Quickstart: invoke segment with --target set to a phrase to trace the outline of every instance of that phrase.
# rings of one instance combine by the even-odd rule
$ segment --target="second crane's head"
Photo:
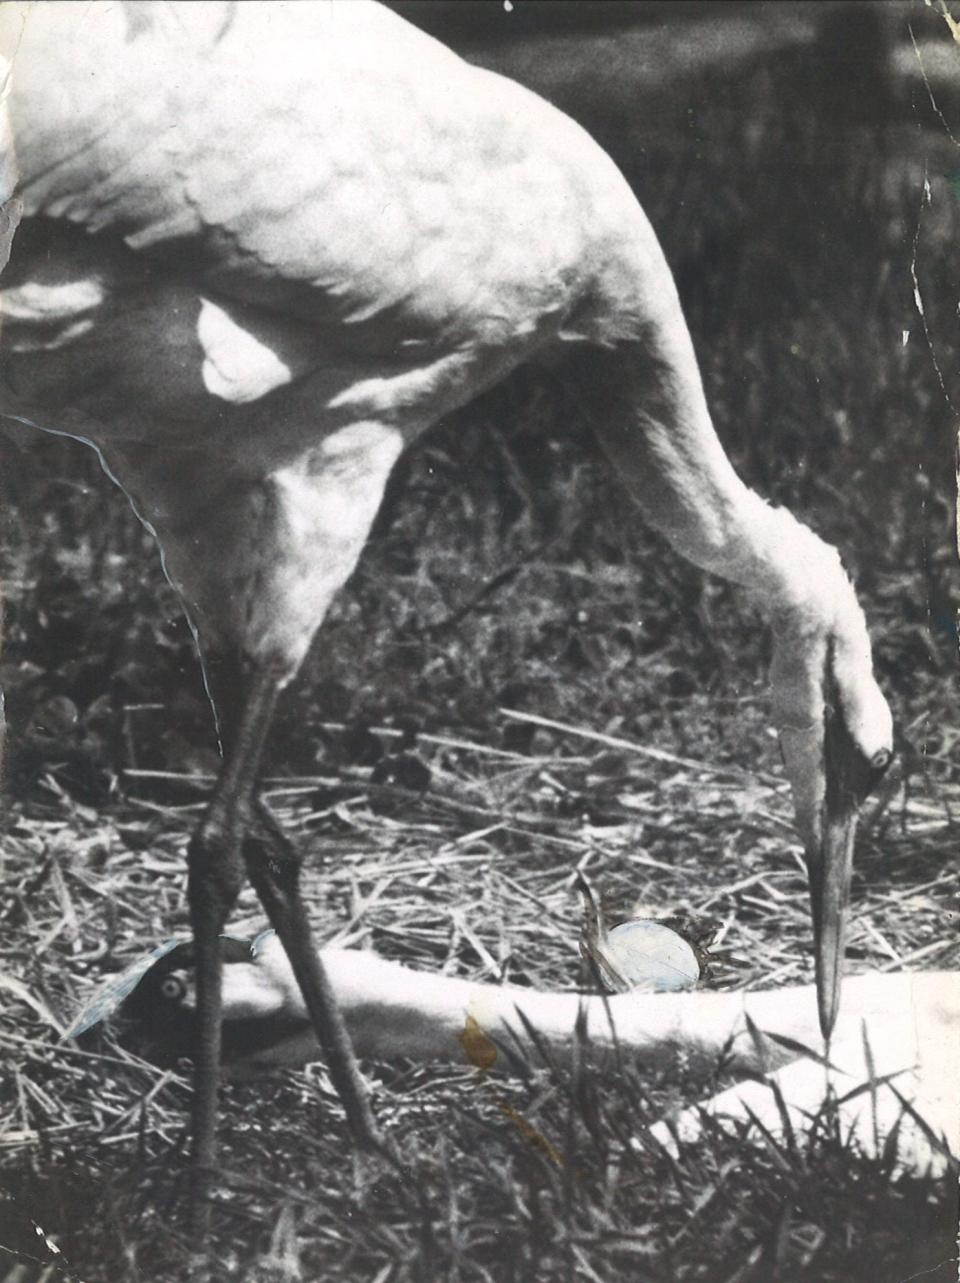
[[[251,940],[222,935],[222,1063],[230,1067],[233,1075],[284,1064],[301,1065],[319,1054],[310,1023],[302,1008],[290,965],[274,931],[266,930]],[[122,1043],[143,1057],[166,1067],[195,1056],[198,1026],[194,943],[184,940],[154,961],[123,1000],[112,1019]]]
[[[810,885],[820,1023],[825,1037],[830,1035],[837,1015],[855,831],[860,805],[888,768],[893,757],[893,725],[890,709],[873,675],[871,649],[864,616],[835,550],[783,513],[776,514],[792,522],[791,564],[785,585],[778,585],[774,656],[771,674],[775,715],[785,767],[792,789],[798,828],[804,846]]]

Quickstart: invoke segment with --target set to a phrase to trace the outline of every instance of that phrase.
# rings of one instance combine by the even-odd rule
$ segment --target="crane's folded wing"
[[[478,317],[515,327],[563,310],[596,264],[596,226],[587,227],[576,172],[610,185],[609,209],[622,204],[627,189],[614,168],[572,121],[518,85],[471,66],[385,9],[355,5],[9,5],[0,19],[0,50],[13,66],[10,108],[26,213],[67,219],[93,232],[114,233],[226,296],[296,315],[372,351],[443,341],[455,344],[476,331]],[[469,92],[475,78],[484,78],[483,93]]]

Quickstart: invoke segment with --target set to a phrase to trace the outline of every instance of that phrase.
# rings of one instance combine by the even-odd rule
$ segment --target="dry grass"
[[[893,1280],[910,1262],[875,1237],[893,1215],[926,1216],[931,1239],[912,1248],[928,1264],[950,1225],[948,1185],[892,1183],[888,1170],[825,1143],[800,1171],[749,1156],[719,1136],[676,1166],[644,1149],[644,1126],[682,1095],[682,1079],[641,1078],[628,1069],[605,1085],[542,1072],[528,1083],[490,1085],[470,1070],[372,1066],[378,1113],[409,1159],[417,1199],[404,1202],[396,1180],[350,1159],[342,1112],[321,1070],[230,1088],[225,1116],[228,1186],[218,1224],[225,1276],[248,1278],[557,1278],[582,1256],[600,1278],[628,1277],[638,1258],[652,1279],[732,1277],[753,1258],[767,1260],[761,1206],[734,1216],[746,1190],[777,1177],[778,1247],[789,1277]],[[273,784],[272,804],[310,852],[308,894],[318,934],[402,960],[423,971],[561,989],[578,987],[579,906],[571,871],[585,867],[610,894],[717,918],[724,924],[724,987],[759,987],[811,979],[806,889],[783,786],[754,776],[652,762],[641,752],[613,751],[572,731],[555,735],[553,751],[530,757],[423,738],[418,751],[434,775],[423,797],[369,785],[370,767]],[[0,1027],[13,1089],[0,1138],[7,1183],[89,1278],[175,1278],[181,1247],[186,1083],[110,1050],[102,1057],[59,1045],[54,1034],[103,978],[187,923],[182,874],[184,848],[203,783],[166,780],[184,801],[162,804],[132,797],[103,817],[50,788],[50,802],[27,806],[5,841],[4,885],[11,891],[0,968],[23,983]],[[958,873],[951,865],[951,811],[960,806],[960,779],[917,791],[894,782],[864,829],[850,942],[851,969],[949,968],[960,962],[960,945],[944,928],[956,902]],[[575,1189],[501,1112],[504,1098],[580,1171]],[[859,1216],[874,1240],[860,1274],[828,1239],[832,1219],[856,1225]],[[558,800],[573,795],[604,811],[592,821],[558,815]],[[232,924],[242,934],[264,925],[248,895]],[[288,1264],[271,1275],[263,1253],[269,1241]],[[823,1206],[794,1214],[785,1200],[812,1199],[815,1188]],[[699,1231],[692,1233],[684,1215],[705,1200]],[[704,1273],[720,1256],[728,1274]]]

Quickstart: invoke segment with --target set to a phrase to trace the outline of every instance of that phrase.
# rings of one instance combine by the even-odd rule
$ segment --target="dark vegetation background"
[[[430,438],[401,466],[369,548],[282,709],[268,764],[273,803],[308,845],[316,925],[422,968],[555,988],[576,986],[579,905],[568,874],[580,863],[608,894],[718,915],[733,953],[727,985],[810,980],[809,929],[784,790],[764,781],[780,770],[765,698],[766,632],[724,583],[703,578],[642,527],[554,384],[525,371]],[[648,211],[676,274],[719,432],[742,475],[842,548],[871,623],[877,669],[897,717],[900,765],[864,829],[854,890],[851,968],[956,966],[957,879],[950,832],[957,805],[955,470],[960,114],[942,54],[960,59],[942,16],[919,5],[520,5],[512,16],[493,4],[397,6],[478,61],[517,76],[577,116],[618,160]],[[152,545],[89,451],[67,440],[0,435],[2,570],[6,617],[1,670],[8,720],[0,978],[11,999],[0,1026],[5,1065],[0,1178],[11,1193],[0,1242],[43,1257],[23,1215],[42,1222],[87,1282],[181,1277],[184,1084],[55,1050],[50,1022],[68,1019],[97,982],[185,924],[182,849],[217,756],[191,639]],[[321,1072],[231,1090],[224,1134],[235,1188],[220,1217],[224,1276],[245,1279],[788,1280],[887,1283],[921,1272],[934,1283],[954,1277],[955,1183],[899,1181],[834,1138],[806,1156],[715,1139],[673,1165],[630,1140],[680,1089],[628,1070],[609,1083],[553,1077],[496,1089],[577,1161],[560,1170],[505,1119],[492,1090],[465,1071],[423,1071],[374,1067],[378,1107],[416,1166],[414,1208],[396,1181],[350,1159],[340,1112]],[[704,763],[703,772],[584,739],[575,730],[600,733]],[[505,717],[504,708],[563,721],[571,734]],[[936,74],[919,79],[907,24]],[[756,774],[745,784],[715,773],[726,765]],[[258,925],[250,897],[241,902],[241,926]]]

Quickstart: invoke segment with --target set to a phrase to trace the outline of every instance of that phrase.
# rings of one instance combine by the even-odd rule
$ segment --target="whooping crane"
[[[474,1063],[478,1068],[511,1067],[511,1051],[537,1063],[539,1050],[546,1050],[554,1064],[570,1064],[578,1039],[587,1039],[593,1065],[620,1059],[633,1066],[668,1067],[682,1054],[686,1073],[713,1079],[721,1061],[727,1074],[740,1076],[773,1075],[797,1137],[802,1139],[832,1089],[843,1135],[855,1134],[860,1151],[879,1157],[893,1130],[897,1131],[899,1169],[919,1175],[960,1160],[960,975],[952,973],[871,973],[843,981],[844,1006],[835,1029],[826,1070],[820,1051],[816,995],[813,986],[793,986],[761,992],[631,992],[607,998],[480,983],[438,975],[427,977],[367,952],[334,948],[323,950],[324,965],[356,1050],[367,1057]],[[300,1066],[317,1058],[319,1048],[290,965],[274,933],[266,931],[251,941],[230,937],[224,943],[224,1059],[234,1073],[248,1078],[280,1066]],[[190,1055],[196,1030],[191,944],[178,944],[152,965],[118,1011],[118,1023],[137,1049],[167,1065]],[[779,1105],[765,1081],[741,1082],[680,1117],[674,1128],[681,1139],[694,1140],[702,1126],[700,1110],[745,1121],[751,1112],[773,1133],[784,1127]],[[653,1134],[670,1147],[671,1132],[659,1125]]]
[[[1,416],[89,442],[159,540],[164,564],[197,632],[224,753],[221,774],[188,850],[189,899],[196,949],[199,1036],[193,1110],[194,1166],[201,1189],[213,1165],[222,1001],[220,931],[248,876],[282,940],[356,1135],[376,1145],[377,1131],[329,980],[313,946],[298,886],[299,856],[257,794],[261,751],[279,693],[295,675],[334,595],[354,569],[397,456],[434,423],[527,361],[558,360],[590,405],[600,443],[649,522],[695,565],[742,585],[774,629],[773,706],[810,875],[821,1027],[829,1032],[836,1014],[856,808],[892,753],[891,715],[872,674],[867,626],[836,552],[784,510],[770,507],[737,477],[715,434],[673,280],[652,228],[616,165],[572,120],[517,84],[471,66],[388,10],[372,4],[211,4],[3,4],[0,49],[9,64],[0,134],[0,203],[23,218],[2,283]]]

